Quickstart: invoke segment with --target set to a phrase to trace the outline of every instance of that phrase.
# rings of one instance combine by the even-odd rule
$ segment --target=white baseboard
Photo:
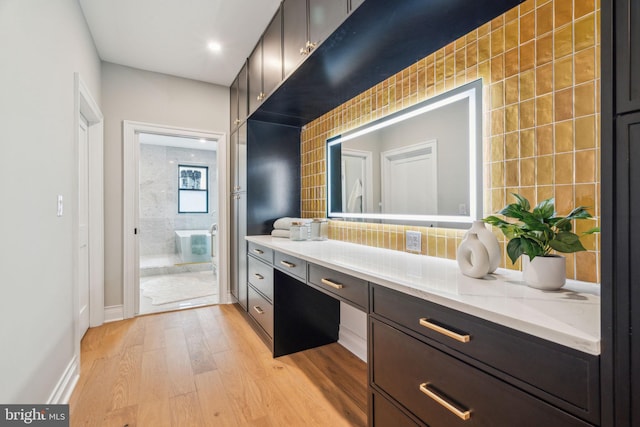
[[[109,306],[105,307],[104,312],[104,321],[105,323],[117,321],[124,319],[124,305],[115,305],[113,306]]]
[[[340,324],[339,333],[339,338],[338,343],[352,353],[365,362],[367,362],[367,342],[366,338],[359,335],[355,333],[350,329]]]
[[[79,361],[78,356],[74,355],[52,392],[47,402],[49,404],[64,404],[68,403],[72,393],[79,378]]]

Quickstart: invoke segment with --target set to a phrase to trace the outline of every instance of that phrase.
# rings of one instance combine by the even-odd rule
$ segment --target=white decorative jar
[[[480,241],[486,247],[489,257],[489,273],[493,273],[498,267],[502,258],[502,252],[497,238],[490,229],[487,228],[485,222],[481,220],[477,220],[472,223],[471,227],[464,236],[470,233],[475,233]]]
[[[559,255],[537,256],[531,261],[528,255],[522,255],[522,263],[523,279],[528,286],[538,289],[545,290],[559,290],[566,282],[566,262],[565,257]]]
[[[472,232],[468,232],[458,248],[457,253],[457,262],[462,273],[467,276],[475,278],[481,278],[488,274],[490,266],[490,261],[489,254],[485,246],[478,238],[477,234]]]

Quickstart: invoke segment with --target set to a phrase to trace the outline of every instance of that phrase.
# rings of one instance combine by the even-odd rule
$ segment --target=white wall
[[[73,230],[72,205],[75,168],[74,149],[74,72],[79,72],[96,101],[100,102],[100,62],[77,0],[0,0],[0,171],[2,242],[0,246],[0,347],[0,403],[46,403],[74,355],[72,238]],[[62,217],[56,217],[56,197],[60,194],[65,198],[65,211]]]
[[[104,117],[105,135],[104,142],[105,176],[105,306],[123,305],[122,259],[123,245],[123,162],[122,121],[127,120],[179,127],[229,133],[229,88],[220,86],[131,68],[110,63],[102,62],[102,110]]]

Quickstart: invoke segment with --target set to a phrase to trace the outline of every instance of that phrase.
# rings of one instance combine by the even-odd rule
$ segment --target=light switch
[[[417,231],[406,231],[406,250],[410,251],[421,252],[421,233]]]
[[[57,198],[57,216],[60,217],[63,215],[63,208],[64,210],[63,203],[63,197],[62,195],[58,195]]]

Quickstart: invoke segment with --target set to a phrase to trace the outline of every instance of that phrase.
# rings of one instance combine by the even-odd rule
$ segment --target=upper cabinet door
[[[238,88],[239,82],[239,75],[233,82],[230,87],[230,130],[232,131],[236,129],[239,123],[239,119],[238,114],[239,108],[238,104],[239,94]]]
[[[247,104],[248,99],[247,98],[247,66],[245,61],[245,63],[230,87],[230,130],[233,131],[238,128],[239,125],[246,120],[248,107]]]
[[[247,65],[246,60],[237,77],[238,81],[238,116],[239,124],[244,122],[247,118],[248,112],[248,84]]]
[[[640,2],[633,0],[616,0],[615,4],[616,34],[615,47],[616,61],[617,113],[622,113],[640,110]]]
[[[309,40],[315,45],[325,40],[342,22],[348,16],[348,8],[349,0],[309,0]]]
[[[254,50],[251,54],[248,61],[249,101],[249,112],[251,113],[255,111],[260,104],[264,95],[262,88],[262,62],[263,58],[262,51],[262,40],[261,38]]]
[[[271,93],[276,86],[281,82],[283,77],[282,56],[282,14],[280,9],[267,28],[263,36],[263,60],[262,62],[263,68],[262,72],[263,82],[262,92],[267,95]]]
[[[305,50],[308,39],[307,24],[307,0],[285,0],[282,7],[283,19],[283,45],[284,75],[287,76],[294,70],[305,56]]]

